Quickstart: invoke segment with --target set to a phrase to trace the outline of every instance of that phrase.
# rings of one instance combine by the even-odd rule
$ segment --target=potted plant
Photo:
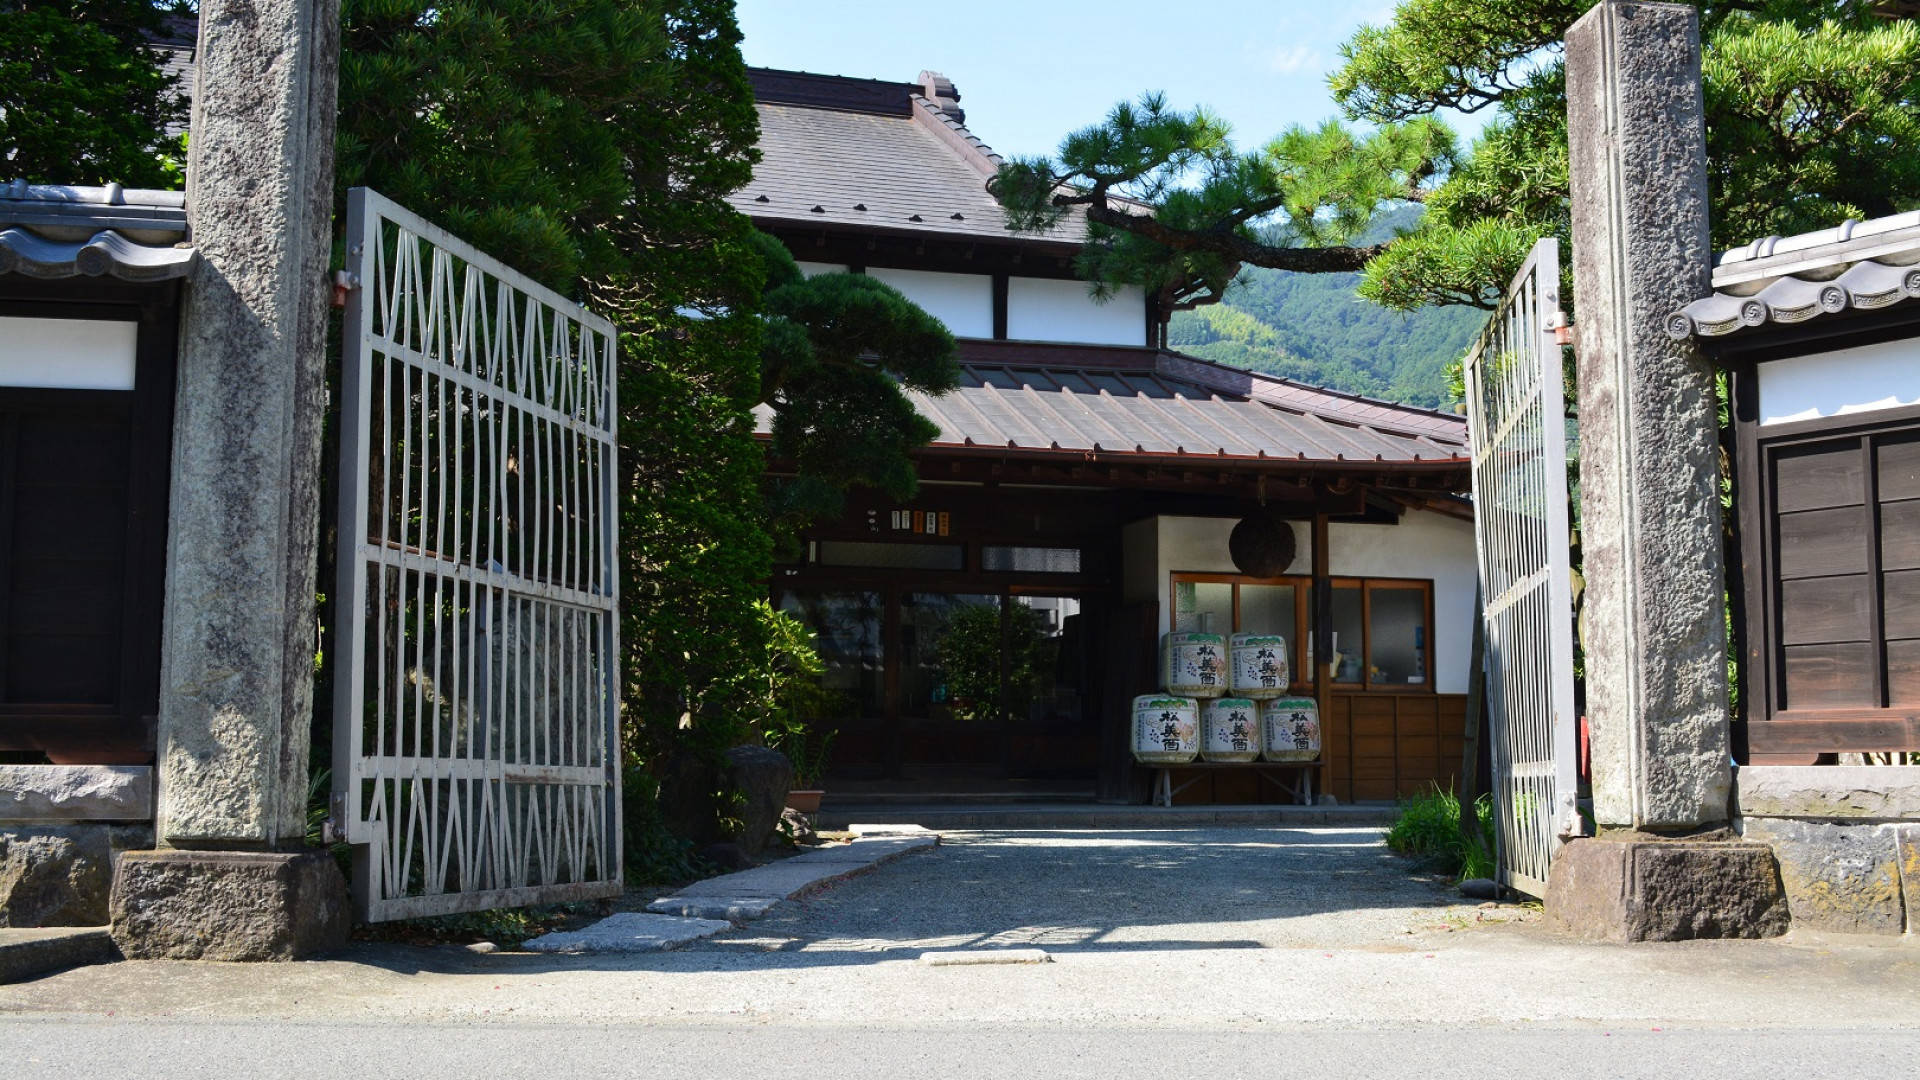
[[[765,745],[784,754],[792,764],[794,779],[785,805],[806,814],[817,813],[823,792],[821,784],[834,731],[820,730],[818,722],[832,712],[837,696],[820,685],[826,668],[817,651],[815,636],[806,626],[785,613],[763,604],[762,615],[768,630],[769,651],[762,737]]]
[[[787,794],[786,807],[808,815],[817,814],[824,792],[822,785],[828,752],[835,733],[828,731],[818,731],[803,723],[793,726],[777,743],[769,742],[788,757],[794,768],[793,788]]]

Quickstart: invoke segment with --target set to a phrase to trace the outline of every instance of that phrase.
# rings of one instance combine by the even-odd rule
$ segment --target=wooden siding
[[[1736,377],[1735,396],[1739,466],[1739,541],[1745,589],[1744,710],[1736,751],[1742,761],[1756,763],[1812,762],[1821,754],[1920,749],[1920,409],[1901,408],[1760,427],[1757,421],[1756,380],[1750,368]]]
[[[1376,693],[1333,693],[1328,713],[1323,719],[1323,768],[1315,790],[1333,794],[1343,803],[1392,800],[1410,796],[1434,784],[1448,790],[1457,786],[1464,746],[1466,696],[1428,693],[1394,694]],[[1174,797],[1176,805],[1284,802],[1285,796],[1250,772],[1206,772],[1174,770],[1173,782],[1176,786],[1192,778],[1197,781]]]

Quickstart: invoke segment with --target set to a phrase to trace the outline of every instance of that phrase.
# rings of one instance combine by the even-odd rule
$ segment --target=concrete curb
[[[912,852],[931,848],[939,844],[939,835],[911,826],[889,826],[883,831],[877,828],[843,847],[823,848],[761,867],[698,882],[676,894],[656,900],[646,908],[651,913],[706,919],[725,919],[739,923],[763,916],[780,902],[797,898],[857,875]]]
[[[113,962],[121,958],[106,927],[54,927],[43,928],[0,929],[0,984],[23,981],[40,975],[74,967]]]
[[[599,953],[627,953],[667,951],[731,928],[729,921],[627,912],[613,915],[578,931],[550,933],[526,942],[523,947],[530,952],[570,954]]]

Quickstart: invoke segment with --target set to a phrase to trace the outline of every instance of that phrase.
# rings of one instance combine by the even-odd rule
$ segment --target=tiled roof
[[[1076,248],[1085,237],[1084,219],[1070,217],[1048,234],[1015,234],[1006,228],[1002,211],[984,187],[1001,160],[954,115],[959,109],[939,103],[915,84],[838,79],[797,73],[756,71],[762,159],[751,182],[728,201],[760,223],[903,232]]]
[[[1863,222],[1847,222],[1836,228],[1788,238],[1771,237],[1722,254],[1712,276],[1713,293],[1684,307],[1669,318],[1667,331],[1676,338],[1719,337],[1772,324],[1792,324],[1849,313],[1868,312],[1920,299],[1920,211]]]
[[[1168,459],[1222,464],[1296,467],[1300,465],[1459,466],[1470,461],[1464,421],[1460,417],[1350,396],[1244,372],[1183,355],[1144,349],[968,342],[960,388],[940,396],[908,392],[918,411],[941,428],[933,450],[994,450],[1021,455],[1067,454],[1080,459]],[[767,430],[771,416],[763,411],[760,429]]]
[[[187,231],[183,194],[174,192],[123,189],[118,185],[95,187],[32,185],[17,180],[0,188],[0,274],[15,273],[38,278],[109,276],[135,282],[185,277],[191,269],[197,252],[182,243]]]

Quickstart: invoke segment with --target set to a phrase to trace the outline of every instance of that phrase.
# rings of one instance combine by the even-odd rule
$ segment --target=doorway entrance
[[[813,630],[827,670],[823,684],[836,695],[832,765],[835,780],[866,788],[904,781],[926,794],[1039,784],[1090,793],[1097,771],[1099,706],[1090,663],[1090,629],[1101,602],[1097,596],[1069,588],[989,584],[959,578],[782,591],[779,606]]]

